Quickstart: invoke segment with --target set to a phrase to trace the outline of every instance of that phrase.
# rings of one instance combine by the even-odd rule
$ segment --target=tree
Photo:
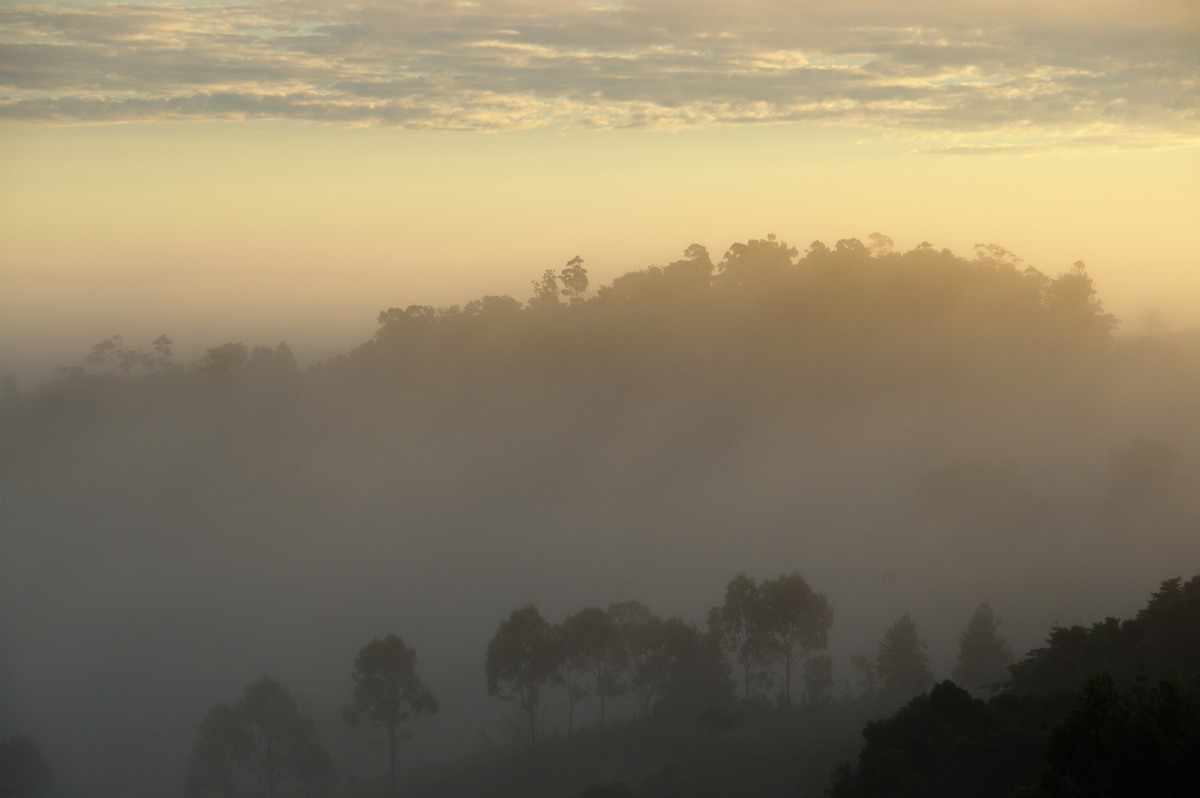
[[[208,349],[203,358],[198,362],[197,366],[202,373],[208,374],[223,382],[229,381],[245,364],[248,358],[248,351],[245,344],[232,342]]]
[[[265,795],[272,798],[281,784],[295,778],[308,785],[315,779],[332,780],[333,774],[327,753],[314,737],[311,723],[302,716],[289,690],[274,679],[265,677],[247,686],[241,700],[231,708],[222,702],[209,712],[201,724],[199,736],[193,747],[188,776],[188,793],[192,796],[212,795],[231,796],[236,794],[239,776],[255,780]]]
[[[824,594],[815,593],[798,572],[764,581],[757,591],[763,644],[768,657],[779,664],[775,675],[783,685],[783,704],[791,706],[791,686],[794,673],[809,652],[827,647],[829,629],[833,620],[832,608]]]
[[[1008,666],[1013,662],[1013,655],[1008,645],[997,633],[1000,621],[995,616],[989,604],[983,603],[977,608],[960,638],[960,649],[953,677],[961,686],[977,688],[987,686],[993,687],[1006,680],[1008,675]]]
[[[534,605],[529,604],[512,612],[507,620],[502,621],[486,650],[485,670],[488,695],[515,701],[528,718],[531,745],[536,745],[536,722],[543,689],[556,681],[559,654],[551,628]]]
[[[119,335],[114,335],[109,338],[101,341],[94,345],[91,352],[85,359],[86,363],[94,365],[111,365],[128,379],[132,378],[133,371],[137,368],[149,368],[153,366],[155,361],[153,356],[149,355],[139,347],[131,349],[125,345],[123,338]]]
[[[561,292],[566,295],[570,304],[577,304],[583,302],[586,296],[589,283],[587,272],[583,265],[583,259],[578,256],[574,256],[559,273],[559,279],[562,287]]]
[[[806,660],[804,672],[806,691],[806,701],[811,706],[827,706],[833,701],[834,684],[832,659],[826,655],[819,655]]]
[[[1043,302],[1050,316],[1054,331],[1068,344],[1094,344],[1107,341],[1112,330],[1120,324],[1113,314],[1105,312],[1095,290],[1093,281],[1082,261],[1076,261],[1071,270],[1049,281],[1044,293]]]
[[[557,664],[554,681],[563,687],[568,707],[568,736],[573,735],[575,706],[593,692],[588,676],[583,666],[565,655],[565,641],[562,625],[552,628],[557,655]]]
[[[1046,766],[1040,777],[1040,791],[1033,795],[1069,798],[1080,796],[1151,796],[1171,798],[1200,795],[1200,706],[1200,694],[1182,685],[1176,677],[1161,678],[1151,686],[1139,685],[1122,693],[1110,674],[1094,675],[1084,686],[1071,715],[1050,731],[1045,751]]]
[[[736,699],[729,663],[722,650],[717,636],[711,631],[705,633],[678,618],[671,618],[663,622],[661,629],[663,641],[662,650],[664,672],[660,689],[660,697],[654,708],[655,713],[675,720],[703,721],[724,715]]]
[[[862,653],[852,656],[851,663],[861,673],[861,683],[860,696],[867,699],[873,699],[878,695],[879,687],[878,671],[875,659]]]
[[[627,662],[627,655],[621,630],[612,618],[598,607],[591,607],[580,611],[564,620],[562,627],[562,655],[578,668],[589,674],[594,690],[600,701],[600,729],[604,730],[606,722],[606,699],[622,694],[624,686],[621,676]]]
[[[301,716],[295,701],[289,690],[274,679],[265,677],[247,686],[237,709],[245,736],[245,768],[257,778],[269,798],[275,794],[276,785],[296,772],[301,753],[312,739],[312,725]]]
[[[1009,798],[1016,789],[1032,780],[1040,766],[1048,718],[1035,701],[1007,699],[984,702],[948,680],[935,686],[929,693],[915,697],[890,717],[869,722],[863,730],[864,744],[858,755],[857,769],[845,764],[836,769],[830,794],[835,798]]]
[[[187,783],[188,795],[206,795],[214,793],[225,798],[235,796],[236,776],[239,763],[245,759],[248,743],[238,713],[227,704],[222,702],[215,706],[205,717],[201,723],[199,735],[192,752]]]
[[[552,269],[546,269],[540,281],[532,281],[534,292],[528,303],[529,307],[535,309],[546,309],[555,308],[560,305],[560,288],[558,284],[558,276]]]
[[[741,571],[727,585],[724,604],[710,612],[709,621],[711,630],[717,635],[722,649],[732,654],[735,661],[742,669],[745,699],[749,701],[755,671],[763,662],[767,651],[766,640],[763,631],[762,602],[759,587],[753,579]]]
[[[667,675],[669,658],[667,652],[664,621],[638,600],[611,604],[607,613],[619,627],[627,656],[627,695],[637,704],[643,716],[649,715],[655,700],[660,694]]]
[[[730,246],[719,267],[721,282],[743,287],[759,287],[771,284],[793,268],[797,250],[770,233],[766,239],[753,239],[745,243],[735,243]]]
[[[389,772],[390,796],[396,795],[396,757],[397,745],[410,734],[400,727],[410,719],[438,711],[438,701],[421,681],[416,672],[417,653],[393,633],[383,638],[375,638],[361,648],[354,661],[352,676],[354,686],[351,703],[345,709],[345,720],[352,726],[364,721],[372,727],[383,732],[389,752]]]
[[[905,698],[925,691],[932,685],[934,680],[928,664],[928,656],[925,643],[919,638],[916,626],[907,612],[888,629],[879,645],[877,668],[881,683],[881,692],[892,698]]]
[[[52,782],[51,771],[40,748],[32,738],[22,735],[16,735],[0,743],[0,798],[36,798],[45,794],[49,789]]]

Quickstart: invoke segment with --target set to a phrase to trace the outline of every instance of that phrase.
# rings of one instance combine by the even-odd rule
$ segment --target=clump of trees
[[[219,703],[203,719],[191,758],[187,783],[189,796],[229,796],[239,794],[242,784],[251,784],[269,798],[279,794],[290,785],[299,785],[311,794],[327,789],[337,777],[331,757],[315,736],[312,723],[302,715],[290,691],[274,679],[264,677],[247,685],[241,699],[234,705]]]
[[[882,798],[886,796],[960,796],[1040,798],[1133,795],[1172,798],[1200,793],[1200,766],[1195,755],[1200,742],[1200,575],[1187,580],[1166,579],[1135,618],[1123,621],[1112,618],[1089,627],[1055,628],[1046,643],[1010,668],[1011,676],[999,694],[984,702],[948,680],[912,700],[891,717],[867,724],[857,766],[841,765],[834,774],[833,798]],[[978,680],[989,680],[1010,653],[996,635],[997,622],[987,605],[981,605],[964,632],[957,673]]]
[[[724,649],[734,658],[741,670],[745,699],[750,700],[756,685],[767,686],[773,684],[780,688],[779,701],[785,706],[792,705],[792,682],[814,653],[826,649],[833,620],[833,609],[824,595],[813,591],[800,574],[792,573],[759,583],[740,572],[727,585],[724,604],[709,613],[710,626]],[[811,665],[808,680],[823,697],[832,687],[824,681],[824,665]]]
[[[694,719],[732,703],[732,685],[725,660],[713,632],[705,632],[679,618],[661,619],[639,601],[615,603],[606,610],[591,606],[569,616],[559,625],[551,625],[532,604],[516,609],[501,623],[486,650],[485,666],[488,694],[514,702],[525,717],[531,746],[536,744],[539,713],[547,692],[561,688],[568,710],[568,735],[573,729],[576,703],[593,695],[598,702],[600,730],[606,728],[609,701],[620,698],[631,700],[643,717],[653,714],[676,719]]]
[[[909,614],[905,613],[887,629],[878,646],[877,653],[874,657],[857,653],[850,662],[860,673],[860,695],[868,699],[879,698],[891,703],[909,698],[928,689],[934,682],[934,677],[930,669],[926,643],[920,636],[915,623]]]

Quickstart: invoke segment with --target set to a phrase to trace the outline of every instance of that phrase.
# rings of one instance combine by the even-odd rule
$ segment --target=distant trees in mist
[[[638,724],[703,729],[712,739],[751,716],[775,720],[903,711],[870,732],[858,770],[846,770],[839,795],[900,795],[898,780],[920,784],[930,753],[957,757],[956,739],[1026,764],[1018,767],[968,755],[944,777],[950,795],[985,795],[963,786],[975,771],[1015,789],[1086,756],[1061,738],[1056,761],[1042,760],[1050,732],[1088,684],[1087,707],[1116,716],[1112,734],[1169,726],[1168,705],[1189,708],[1197,648],[1194,581],[1168,580],[1137,619],[1052,629],[1046,645],[1016,662],[990,604],[963,599],[954,684],[935,683],[922,605],[879,602],[855,618],[796,572],[760,579],[741,572],[711,595],[678,555],[696,540],[713,562],[803,564],[824,590],[883,590],[868,578],[890,556],[888,594],[911,596],[989,571],[1008,594],[986,596],[1005,614],[1021,598],[1047,605],[1058,596],[1028,596],[1032,568],[1065,572],[1099,544],[1108,567],[1094,578],[1146,572],[1155,543],[1175,558],[1197,531],[1195,341],[1120,340],[1082,263],[1051,277],[992,244],[965,258],[927,244],[899,253],[885,235],[798,248],[771,236],[732,244],[721,257],[694,243],[675,260],[594,285],[579,255],[531,280],[529,297],[485,296],[451,307],[400,303],[379,312],[376,333],[352,351],[302,370],[289,347],[225,342],[182,364],[171,339],[105,338],[48,384],[31,390],[0,380],[0,499],[13,509],[16,563],[69,562],[59,579],[24,583],[30,591],[60,591],[103,550],[145,606],[191,607],[195,597],[162,586],[198,563],[274,560],[321,571],[330,584],[349,584],[367,572],[379,591],[475,590],[488,601],[552,567],[574,597],[613,581],[594,553],[607,553],[626,584],[656,585],[696,615],[664,618],[637,600],[603,604],[589,593],[565,615],[548,619],[532,603],[480,623],[477,607],[431,621],[473,660],[471,683],[428,690],[413,649],[393,634],[365,644],[338,684],[354,726],[385,745],[391,774],[414,722],[439,711],[441,723],[461,694],[514,715],[484,730],[519,730],[519,748],[552,749],[556,723],[576,742]],[[192,750],[187,783],[196,795],[323,793],[337,774],[320,727],[282,684],[265,678],[203,717]],[[140,594],[137,565],[182,540],[199,556],[168,559]],[[240,601],[278,588],[291,568],[245,577],[230,594]],[[845,663],[828,649],[832,631],[868,627]],[[1180,673],[1180,688],[1137,679],[1148,661]],[[214,626],[260,623],[270,614],[243,619],[203,607]],[[550,564],[529,555],[550,537],[565,542]],[[372,782],[383,793],[383,755],[371,753]],[[285,612],[310,611],[324,599],[300,596]],[[844,551],[863,552],[850,568],[829,573]],[[472,546],[431,545],[457,534]],[[903,747],[926,734],[926,751]],[[1106,669],[1114,684],[1088,681]]]
[[[274,679],[264,677],[249,684],[237,704],[218,703],[204,718],[191,757],[187,783],[188,794],[192,796],[220,796],[226,798],[242,794],[242,785],[248,783],[268,798],[292,794],[291,785],[298,783],[310,794],[329,786],[336,779],[336,772],[326,748],[315,738],[312,722],[303,716],[290,691]]]
[[[745,698],[749,700],[755,683],[766,685],[775,682],[780,688],[780,702],[787,706],[792,705],[792,680],[810,655],[825,648],[833,619],[832,607],[824,595],[814,592],[800,574],[794,573],[759,583],[741,572],[727,585],[724,603],[710,613],[710,626],[723,648],[730,653],[741,670]],[[820,681],[814,671],[813,678]]]
[[[405,725],[408,721],[438,711],[438,702],[416,673],[416,652],[395,635],[390,634],[385,637],[373,639],[361,649],[355,659],[352,675],[354,686],[351,702],[345,707],[344,718],[349,725],[368,725],[383,733],[389,756],[389,796],[396,796],[396,767],[397,745],[412,734]]]
[[[804,253],[773,236],[735,244],[715,263],[704,246],[691,244],[679,261],[630,272],[593,291],[582,257],[571,258],[560,270],[546,269],[525,303],[508,296],[487,296],[450,308],[416,304],[380,311],[376,336],[353,352],[325,363],[319,371],[341,379],[383,386],[401,380],[407,389],[486,384],[501,376],[553,370],[562,381],[645,381],[665,367],[674,374],[701,366],[720,372],[740,366],[742,374],[792,387],[792,400],[821,401],[901,386],[921,393],[971,383],[998,369],[1028,373],[1066,366],[1102,346],[1117,322],[1103,307],[1082,262],[1054,278],[1028,266],[1002,247],[981,244],[971,260],[923,243],[907,253],[894,252],[888,237],[874,234],[870,244],[844,238],[831,247],[815,240]],[[171,359],[173,340],[162,334],[147,350],[116,335],[96,343],[84,364],[126,378],[183,369]],[[276,350],[230,342],[210,349],[190,370],[217,380],[273,371],[281,375],[295,372],[295,361],[285,344]]]

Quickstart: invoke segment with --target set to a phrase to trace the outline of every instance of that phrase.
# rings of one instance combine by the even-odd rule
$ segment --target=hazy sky
[[[378,310],[392,305],[457,303],[488,293],[529,294],[529,280],[581,254],[596,281],[674,258],[691,242],[706,244],[717,259],[730,243],[773,232],[796,246],[883,231],[905,249],[925,240],[967,255],[975,243],[1000,243],[1049,274],[1086,260],[1108,305],[1131,326],[1149,305],[1178,328],[1200,322],[1200,266],[1193,237],[1200,201],[1200,11],[1194,0],[1103,0],[848,2],[690,0],[445,2],[73,3],[12,4],[0,2],[0,369],[34,382],[46,375],[34,362],[77,363],[95,341],[117,332],[139,345],[166,331],[186,354],[229,340],[272,344],[286,338],[304,361],[334,353],[370,336]]]

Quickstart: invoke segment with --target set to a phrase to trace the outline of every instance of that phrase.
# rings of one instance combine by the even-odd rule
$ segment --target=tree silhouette
[[[638,600],[611,604],[607,611],[621,632],[627,657],[627,695],[637,704],[643,716],[649,715],[655,700],[660,694],[668,674],[668,659],[664,621]]]
[[[189,795],[206,795],[215,793],[223,798],[230,798],[236,794],[236,775],[239,764],[246,759],[249,742],[238,713],[226,703],[219,703],[203,718],[198,738],[193,747],[187,783]]]
[[[354,661],[352,676],[354,686],[351,703],[345,709],[345,719],[351,726],[364,722],[383,732],[389,752],[389,795],[396,795],[396,753],[398,744],[410,734],[402,725],[410,719],[438,711],[438,701],[421,681],[416,672],[416,652],[393,633],[383,638],[375,638],[361,648]]]
[[[578,703],[592,693],[592,687],[587,671],[583,665],[565,654],[567,645],[562,627],[560,624],[551,629],[557,654],[556,659],[557,664],[554,681],[563,687],[568,707],[568,736],[573,735],[575,709]]]
[[[989,604],[983,603],[977,608],[960,638],[960,648],[953,676],[961,686],[972,687],[996,686],[1007,679],[1009,666],[1014,659],[1008,644],[996,633],[1000,622],[995,616]]]
[[[1150,686],[1140,685],[1122,693],[1111,676],[1107,673],[1094,676],[1085,684],[1072,714],[1050,731],[1046,751],[1046,767],[1040,778],[1040,791],[1032,794],[1054,798],[1075,798],[1079,796],[1145,796],[1157,798],[1182,798],[1200,793],[1200,694],[1182,685],[1176,677],[1162,678]]]
[[[529,309],[544,310],[559,307],[561,290],[558,281],[558,276],[552,269],[547,269],[539,281],[531,281],[534,292],[528,303]]]
[[[907,612],[889,628],[880,643],[877,659],[877,668],[881,684],[881,692],[892,698],[905,698],[925,691],[932,685],[934,680],[928,664],[928,656],[925,643],[919,637],[916,626]]]
[[[543,689],[556,680],[559,652],[552,629],[534,605],[530,604],[513,611],[507,619],[500,624],[486,651],[485,669],[488,695],[515,701],[528,720],[531,745],[536,745],[536,722]]]
[[[761,630],[767,655],[779,664],[776,674],[783,686],[783,704],[791,706],[791,687],[793,676],[807,654],[827,647],[828,633],[833,621],[833,609],[824,595],[815,593],[798,572],[764,581],[758,589],[758,596]]]
[[[723,649],[731,654],[742,670],[745,700],[750,700],[755,670],[763,663],[767,654],[767,642],[764,633],[763,604],[759,588],[755,581],[744,573],[739,573],[727,584],[724,604],[710,612],[709,619],[711,629],[717,636]]]
[[[583,259],[578,256],[574,256],[559,273],[559,280],[562,286],[561,292],[566,295],[570,304],[579,304],[585,300],[589,282],[587,272],[583,265]]]
[[[333,778],[332,766],[328,764],[328,755],[314,737],[311,723],[302,716],[289,690],[274,679],[265,677],[247,686],[240,701],[231,708],[221,703],[208,713],[202,723],[190,760],[187,792],[193,796],[210,795],[231,796],[236,794],[238,774],[243,774],[255,780],[265,795],[272,798],[282,783],[294,777],[303,782],[312,779],[329,781]]]
[[[295,701],[289,690],[277,681],[265,677],[248,686],[237,708],[246,737],[245,764],[248,770],[256,776],[269,798],[274,795],[277,783],[296,772],[300,754],[312,738],[311,724],[301,716]]]
[[[806,661],[804,670],[806,693],[806,702],[811,706],[825,706],[832,703],[834,690],[833,665],[832,660],[827,654],[812,657]]]
[[[622,631],[613,618],[598,607],[591,607],[580,611],[565,619],[562,625],[562,656],[571,661],[573,665],[590,675],[594,691],[600,701],[600,729],[604,730],[606,723],[606,700],[621,694],[625,690],[621,676],[628,659]]]

